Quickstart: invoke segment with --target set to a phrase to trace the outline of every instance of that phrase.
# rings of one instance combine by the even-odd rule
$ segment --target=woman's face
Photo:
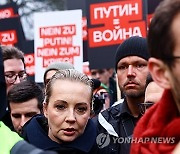
[[[57,79],[52,85],[52,94],[49,100],[49,103],[44,104],[44,113],[46,117],[48,120],[49,129],[48,136],[54,141],[60,143],[63,141],[66,142],[72,141],[74,140],[84,132],[87,123],[90,116],[90,110],[91,92],[91,88],[86,85],[82,83],[74,81],[65,80],[61,80]]]

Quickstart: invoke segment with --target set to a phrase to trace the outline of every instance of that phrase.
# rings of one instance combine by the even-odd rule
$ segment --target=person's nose
[[[128,71],[127,75],[130,76],[134,76],[135,75],[134,68],[131,64],[130,66],[129,64]]]
[[[14,84],[17,84],[21,82],[20,78],[18,77],[20,76],[17,76],[15,81]]]
[[[69,109],[66,116],[66,122],[73,123],[77,120],[76,119],[75,113],[73,109]]]
[[[25,116],[24,116],[21,117],[20,126],[23,127],[24,125],[28,120]]]

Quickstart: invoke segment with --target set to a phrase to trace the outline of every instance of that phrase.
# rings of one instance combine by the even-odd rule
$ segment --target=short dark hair
[[[11,103],[11,102],[16,103],[21,103],[29,100],[35,98],[38,100],[38,108],[42,111],[43,102],[44,98],[44,93],[42,88],[36,83],[32,81],[26,80],[28,81],[23,81],[15,85],[9,90],[8,95],[8,102]]]
[[[151,21],[148,34],[148,43],[149,51],[151,54],[151,56],[161,60],[171,66],[173,61],[172,62],[171,58],[173,55],[173,51],[175,47],[175,40],[171,27],[173,21],[176,16],[176,15],[180,13],[180,1],[178,0],[163,0],[156,9],[154,15],[154,16]]]
[[[1,45],[3,60],[4,61],[10,59],[15,59],[13,58],[20,59],[21,59],[25,67],[24,54],[24,53],[16,47],[12,46],[7,46]]]

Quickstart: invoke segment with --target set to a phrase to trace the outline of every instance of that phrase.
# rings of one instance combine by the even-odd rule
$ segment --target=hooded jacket
[[[94,151],[98,150],[93,146],[95,146],[96,132],[96,128],[92,121],[90,119],[87,124],[87,125],[83,134],[75,140],[71,142],[68,142],[60,144],[50,139],[48,135],[48,131],[46,122],[45,117],[41,115],[36,115],[38,116],[33,117],[29,122],[25,124],[23,132],[23,136],[25,140],[39,148],[45,150],[52,150],[62,154],[65,153],[72,154],[70,153],[76,154],[76,153],[80,154],[91,153],[97,153]]]

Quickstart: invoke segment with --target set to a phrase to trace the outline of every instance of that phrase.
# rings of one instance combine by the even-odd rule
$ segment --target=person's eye
[[[13,78],[15,74],[6,74],[5,76],[8,78]]]
[[[23,76],[24,78],[25,73],[19,73],[18,76],[22,78]]]
[[[37,114],[38,113],[27,113],[25,116],[25,117],[30,118]]]
[[[86,112],[87,111],[87,107],[83,106],[85,107],[78,107],[76,108],[77,112],[82,114]]]
[[[12,117],[16,118],[20,118],[22,116],[19,114],[12,114]]]
[[[146,66],[144,64],[140,64],[136,66],[139,68],[142,68]]]
[[[122,65],[118,66],[119,71],[120,70],[124,70],[127,69],[127,66],[123,65]]]
[[[98,72],[91,72],[91,75],[95,76],[97,73]]]
[[[56,108],[59,110],[64,110],[66,108],[65,105],[62,105],[58,104],[57,106],[56,104]]]
[[[27,77],[27,76],[26,72],[21,72],[17,75],[21,78]]]
[[[136,67],[137,69],[141,69],[147,66],[148,65],[142,64],[137,64]]]

